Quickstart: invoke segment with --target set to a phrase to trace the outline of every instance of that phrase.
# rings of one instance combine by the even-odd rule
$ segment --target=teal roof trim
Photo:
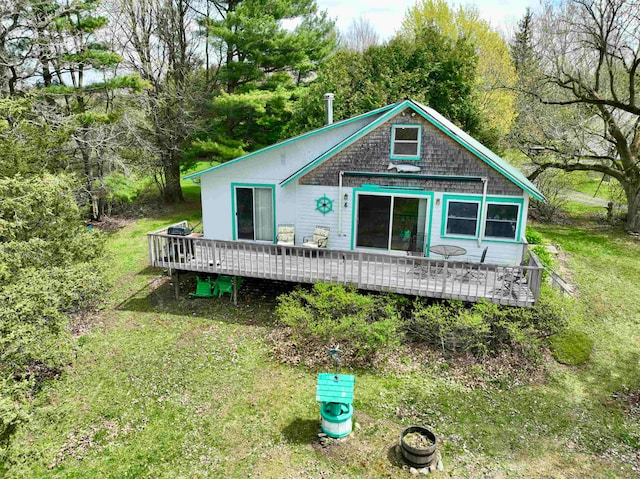
[[[281,187],[285,186],[289,183],[311,170],[332,156],[351,144],[364,135],[404,109],[408,104],[407,100],[397,104],[391,105],[392,109],[386,112],[386,113],[342,141],[291,175],[280,183]]]
[[[545,200],[544,195],[516,168],[434,110],[412,100],[404,100],[404,101],[391,105],[392,109],[384,114],[303,167],[280,183],[282,187],[293,181],[325,161],[362,136],[408,106],[430,123],[501,174],[538,200]]]
[[[357,116],[327,125],[318,129],[307,132],[297,136],[252,152],[245,155],[221,164],[184,176],[183,179],[188,180],[196,178],[205,174],[236,163],[266,152],[286,145],[305,138],[348,124],[374,115],[379,114],[394,108],[395,104],[391,104]]]
[[[448,136],[484,161],[490,166],[537,199],[543,201],[544,196],[531,181],[526,178],[522,172],[465,132],[436,111],[422,104],[409,100],[412,108],[424,118],[439,129]]]

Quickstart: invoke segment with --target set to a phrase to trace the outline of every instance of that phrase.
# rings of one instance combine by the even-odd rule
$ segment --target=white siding
[[[351,232],[352,200],[351,188],[343,188],[341,195],[348,194],[347,207],[344,207],[344,199],[339,198],[339,187],[299,185],[297,193],[296,238],[296,244],[301,245],[304,237],[311,237],[315,226],[325,226],[330,227],[329,248],[333,249],[350,250]],[[324,215],[316,209],[316,201],[325,195],[333,201],[333,211]],[[339,219],[342,213],[342,228],[339,228]]]
[[[211,239],[228,240],[232,240],[232,217],[231,192],[230,181],[225,178],[220,178],[215,175],[205,175],[201,177],[201,194],[202,206],[203,228],[205,237]]]
[[[279,183],[325,152],[328,148],[340,142],[376,119],[377,115],[366,118],[313,135],[264,152],[217,170],[204,174],[200,177],[204,236],[211,239],[232,240],[232,230],[233,226],[232,209],[231,183],[265,184],[275,185],[276,199],[276,224],[297,224],[297,204],[303,204],[306,212],[307,202],[299,203],[297,196],[297,182],[293,182],[285,187],[281,188]],[[296,231],[296,242],[302,241],[301,232]],[[316,224],[331,226],[331,222],[320,221]],[[334,244],[335,237],[330,237],[330,244]],[[312,234],[312,228],[303,234]],[[337,218],[334,225],[337,229]]]

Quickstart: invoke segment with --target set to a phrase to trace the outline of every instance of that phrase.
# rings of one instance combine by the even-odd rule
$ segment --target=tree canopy
[[[459,7],[456,11],[444,0],[419,0],[407,12],[403,21],[401,34],[410,38],[420,33],[425,26],[435,27],[442,35],[454,41],[463,37],[474,46],[477,58],[475,78],[472,88],[472,96],[482,120],[482,138],[488,143],[494,143],[505,136],[509,131],[516,115],[514,104],[515,96],[511,88],[515,82],[516,77],[508,46],[497,31],[485,20],[481,19],[479,9],[471,6]]]
[[[384,45],[370,47],[362,53],[349,50],[340,50],[319,70],[317,78],[305,92],[297,107],[288,133],[292,134],[323,125],[324,118],[323,93],[332,92],[336,94],[334,118],[343,119],[410,97],[434,108],[471,132],[478,132],[478,116],[471,100],[471,91],[475,76],[476,55],[473,47],[464,36],[453,40],[441,34],[436,28],[426,26],[410,39],[399,35]]]
[[[567,171],[597,171],[618,181],[624,190],[628,202],[627,229],[640,231],[640,107],[637,103],[637,86],[640,81],[640,20],[637,14],[640,3],[621,0],[607,0],[591,1],[574,0],[560,5],[547,5],[542,13],[535,19],[535,54],[538,59],[534,68],[526,72],[532,78],[522,89],[529,99],[529,104],[523,106],[522,116],[526,119],[517,138],[520,148],[532,161],[536,168],[531,178],[546,170],[555,168]]]

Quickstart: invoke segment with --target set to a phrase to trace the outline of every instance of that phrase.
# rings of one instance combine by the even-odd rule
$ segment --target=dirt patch
[[[131,218],[120,216],[103,216],[100,221],[91,221],[86,224],[89,225],[99,230],[107,233],[111,233],[130,225],[136,222],[138,220],[135,218]]]

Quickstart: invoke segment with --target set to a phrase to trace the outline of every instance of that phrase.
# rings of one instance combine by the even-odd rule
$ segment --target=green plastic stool
[[[233,296],[233,277],[227,276],[219,276],[216,280],[213,286],[213,295],[217,295],[218,297],[222,297],[224,293],[228,293]],[[242,278],[238,276],[237,281],[237,287],[239,288],[242,283]]]
[[[214,297],[212,281],[210,278],[202,279],[197,275],[197,284],[195,293],[190,293],[189,297],[208,298]]]

